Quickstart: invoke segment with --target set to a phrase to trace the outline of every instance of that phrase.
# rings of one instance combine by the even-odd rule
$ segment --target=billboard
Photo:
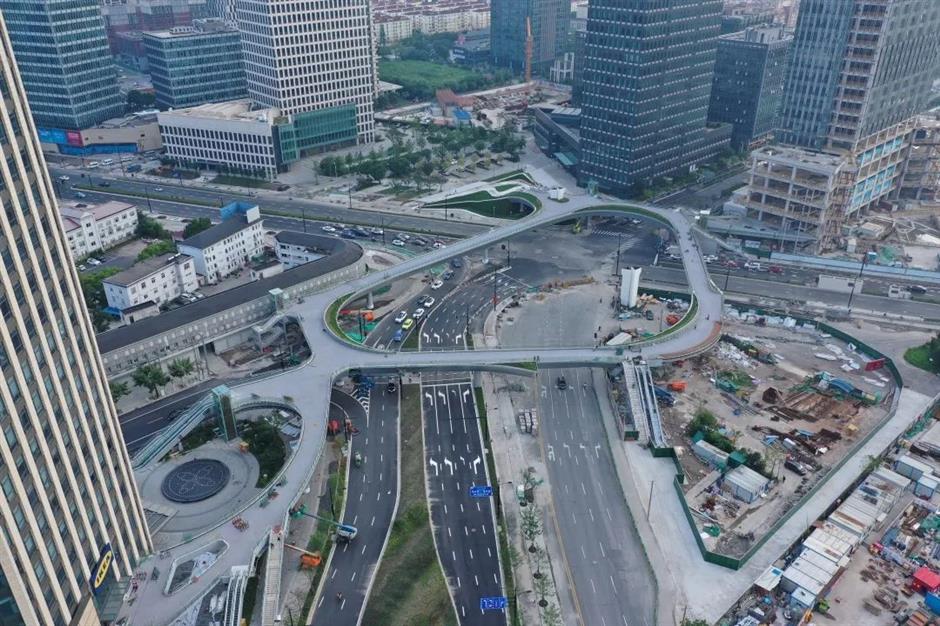
[[[59,145],[63,145],[68,143],[67,135],[66,131],[58,129],[39,128],[37,128],[39,139],[41,143],[50,143]]]
[[[108,573],[114,556],[110,543],[106,543],[102,548],[99,558],[92,570],[91,575],[89,579],[89,583],[93,594],[97,594],[107,578]]]
[[[67,145],[76,146],[84,146],[83,141],[81,133],[78,131],[65,131]]]

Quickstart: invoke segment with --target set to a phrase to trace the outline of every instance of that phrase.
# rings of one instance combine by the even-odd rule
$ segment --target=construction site
[[[686,479],[683,489],[705,547],[711,551],[733,557],[742,557],[761,535],[842,460],[854,445],[886,417],[895,386],[882,361],[870,358],[812,325],[785,318],[727,309],[722,339],[714,349],[699,357],[653,369],[665,442],[676,448]]]

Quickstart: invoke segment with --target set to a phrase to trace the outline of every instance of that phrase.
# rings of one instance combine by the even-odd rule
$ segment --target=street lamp
[[[867,251],[863,256],[861,266],[858,274],[855,281],[853,281],[847,305],[848,313],[851,314],[851,306],[857,284],[862,278],[863,273],[867,260],[868,256]]]

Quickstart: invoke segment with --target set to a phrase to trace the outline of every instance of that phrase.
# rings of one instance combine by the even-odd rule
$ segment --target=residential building
[[[259,208],[255,206],[245,206],[243,211],[239,204],[236,212],[217,224],[179,243],[178,248],[179,252],[192,257],[201,282],[211,284],[217,283],[229,275],[245,266],[250,260],[263,252],[264,244],[264,234]]]
[[[208,103],[247,98],[247,85],[242,61],[240,33],[220,19],[203,20],[194,20],[192,27],[178,27],[168,30],[144,33],[143,39],[157,104],[161,108],[183,108]]]
[[[116,68],[109,48],[98,0],[48,0],[33,3],[5,0],[0,2],[19,70],[36,125],[41,128],[72,130],[84,129],[124,113],[124,100],[118,88]]]
[[[522,74],[526,69],[527,33],[532,32],[532,73],[547,77],[553,62],[563,54],[566,48],[571,10],[571,0],[491,0],[491,54],[494,65],[504,66]]]
[[[76,202],[65,201],[60,204],[59,209],[71,256],[75,260],[81,259],[95,252],[105,250],[134,237],[138,221],[137,206],[117,201],[110,201],[100,204],[93,204],[79,207]]]
[[[297,266],[316,261],[330,254],[330,248],[327,247],[333,239],[321,235],[302,233],[291,231],[281,231],[275,235],[276,246],[275,251],[278,260],[287,270]]]
[[[8,13],[0,15],[0,90],[4,148],[16,158],[0,170],[2,186],[0,260],[5,266],[0,283],[0,411],[0,452],[4,460],[0,467],[0,581],[0,619],[6,624],[65,624],[86,625],[113,622],[116,616],[109,607],[118,606],[142,559],[154,549],[93,329],[83,301],[79,277],[69,260],[67,241],[57,214],[53,184],[48,175],[4,21]],[[75,19],[85,12],[70,3]]]
[[[457,38],[450,52],[449,57],[451,62],[464,65],[481,65],[489,62],[490,56],[490,31],[486,29],[461,33]]]
[[[751,157],[751,184],[733,199],[748,217],[756,217],[764,224],[760,240],[784,240],[790,231],[812,235],[813,240],[805,246],[810,253],[845,247],[848,222],[885,203],[895,204],[901,197],[922,198],[933,184],[938,153],[928,147],[933,137],[928,125],[917,132],[921,122],[916,114],[926,106],[932,83],[940,64],[940,4],[926,0],[854,0],[834,4],[820,0],[803,0],[786,75],[778,141],[794,146],[769,157],[761,150]],[[814,185],[810,196],[802,184],[794,188],[785,173],[803,163],[813,163],[822,157],[836,163],[825,185],[837,191],[831,194]],[[778,154],[784,157],[782,181],[778,169]],[[919,182],[926,184],[923,193],[910,185]]]
[[[595,186],[613,193],[634,193],[658,177],[686,174],[727,148],[731,130],[730,126],[709,127],[706,121],[709,103],[722,7],[721,0],[593,0],[589,3],[583,72],[580,79],[581,129],[581,183]]]
[[[286,116],[277,108],[258,108],[249,100],[237,100],[158,113],[161,138],[167,156],[179,163],[198,168],[211,168],[219,172],[273,179],[304,153],[343,143],[354,143],[356,139],[356,108],[354,104]]]
[[[319,111],[320,116],[309,120],[312,125],[330,124],[343,144],[348,134],[346,109],[353,107],[355,111],[353,127],[359,142],[374,141],[373,101],[377,92],[378,81],[370,0],[347,0],[340,4],[333,0],[241,0],[236,5],[238,27],[242,33],[243,55],[250,98],[259,106],[277,108],[282,116],[301,115]]]
[[[792,35],[780,27],[751,28],[719,37],[708,115],[709,122],[727,123],[732,125],[731,145],[737,149],[742,149],[757,141],[767,138],[774,130],[783,95],[783,82]]]
[[[130,308],[151,303],[158,306],[175,299],[186,293],[196,290],[199,285],[193,258],[180,253],[168,253],[138,262],[130,268],[107,278],[102,281],[109,307],[122,312]]]
[[[449,32],[461,32],[484,29],[489,29],[490,23],[489,0],[436,0],[433,4],[420,0],[372,0],[372,7],[374,18],[375,38],[379,45],[385,45],[411,37],[416,31],[427,35]]]
[[[376,15],[374,21],[375,36],[379,46],[389,45],[411,37],[414,33],[413,22],[411,18],[386,15]]]

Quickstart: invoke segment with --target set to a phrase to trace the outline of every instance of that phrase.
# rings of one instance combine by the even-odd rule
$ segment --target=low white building
[[[138,223],[137,207],[133,205],[117,201],[109,201],[104,203],[81,206],[74,202],[64,202],[59,208],[70,251],[73,259],[80,259],[94,252],[107,249],[133,237]]]
[[[278,259],[283,266],[285,270],[320,259],[328,255],[329,251],[319,244],[319,240],[324,238],[320,235],[313,235],[291,231],[283,231],[275,235],[275,252]]]
[[[181,242],[177,247],[180,252],[193,258],[196,270],[204,283],[214,284],[247,264],[251,259],[263,253],[264,243],[264,234],[259,207],[252,206],[240,211],[217,224]]]
[[[169,253],[142,261],[127,270],[105,279],[103,283],[107,300],[109,306],[120,311],[143,304],[152,302],[159,305],[177,298],[184,292],[191,292],[198,288],[198,282],[194,260],[188,255]]]

